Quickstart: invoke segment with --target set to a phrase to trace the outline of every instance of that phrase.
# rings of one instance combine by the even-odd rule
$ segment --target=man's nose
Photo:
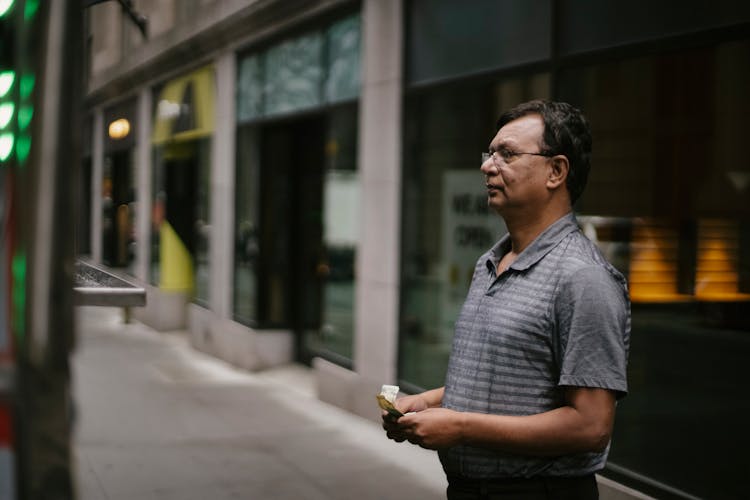
[[[492,157],[488,157],[480,166],[480,170],[483,174],[488,175],[494,174],[497,170],[497,168]]]

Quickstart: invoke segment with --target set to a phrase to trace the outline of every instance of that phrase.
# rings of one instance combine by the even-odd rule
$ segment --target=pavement
[[[289,365],[257,373],[245,372],[191,348],[185,332],[157,332],[138,322],[124,323],[121,309],[98,307],[77,307],[77,345],[72,357],[72,377],[75,411],[73,449],[78,498],[84,500],[181,499],[256,499],[260,500],[323,499],[444,499],[447,484],[435,453],[406,443],[398,444],[387,439],[380,425],[319,401],[310,369],[300,365]]]

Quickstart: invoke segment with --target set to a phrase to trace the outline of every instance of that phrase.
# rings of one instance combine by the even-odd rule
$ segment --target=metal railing
[[[74,305],[125,307],[137,307],[146,305],[146,294],[145,289],[129,282],[125,279],[89,262],[77,261],[75,269],[74,294]]]

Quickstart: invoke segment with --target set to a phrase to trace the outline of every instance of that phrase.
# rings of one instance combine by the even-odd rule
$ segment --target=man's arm
[[[395,405],[402,413],[422,411],[429,408],[435,408],[441,406],[444,393],[444,386],[414,395],[406,396],[396,400]]]
[[[494,449],[512,453],[540,456],[552,456],[583,452],[596,452],[605,449],[610,439],[614,420],[615,406],[615,394],[610,390],[591,388],[567,388],[566,393],[567,405],[544,413],[526,416],[513,416],[458,412],[442,408],[432,408],[402,417],[397,421],[398,431],[396,435],[426,448],[435,449],[463,444]]]

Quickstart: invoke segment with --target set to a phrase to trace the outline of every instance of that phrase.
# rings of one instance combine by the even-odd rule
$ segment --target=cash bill
[[[394,403],[399,392],[399,387],[392,385],[383,385],[380,394],[377,395],[377,400],[380,407],[391,415],[397,418],[403,416],[402,412],[395,408]]]

